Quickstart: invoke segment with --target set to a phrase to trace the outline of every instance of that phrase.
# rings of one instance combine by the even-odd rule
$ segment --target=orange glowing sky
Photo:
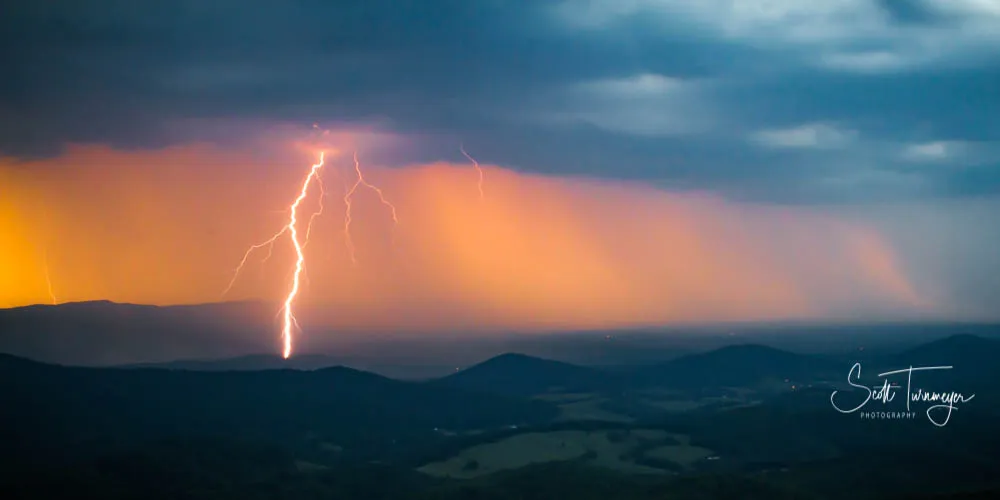
[[[434,164],[388,169],[361,162],[367,180],[380,187],[398,210],[398,226],[374,192],[364,189],[355,194],[352,230],[358,263],[351,264],[344,236],[344,193],[355,181],[350,151],[330,151],[322,174],[328,195],[324,214],[316,220],[307,250],[306,275],[300,301],[309,310],[298,318],[304,326],[386,329],[541,330],[693,322],[932,315],[942,307],[916,286],[889,240],[871,226],[818,209],[740,204],[706,194],[674,193],[639,184],[522,174],[492,166],[480,157],[484,170],[483,196],[478,192],[478,175],[471,164]],[[287,222],[286,210],[316,156],[303,148],[271,156],[198,144],[151,151],[117,151],[105,146],[74,146],[57,158],[25,164],[8,161],[0,165],[0,307],[52,302],[46,278],[46,260],[53,293],[59,302],[100,299],[151,304],[218,302],[247,246],[265,240]],[[291,280],[293,252],[288,239],[279,239],[269,262],[259,264],[266,252],[255,253],[225,300],[255,299],[282,300]],[[306,213],[317,209],[317,190],[301,205]]]

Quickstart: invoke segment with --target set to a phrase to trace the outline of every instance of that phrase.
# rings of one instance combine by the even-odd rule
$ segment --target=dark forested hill
[[[477,391],[516,395],[534,395],[549,392],[601,392],[622,387],[622,381],[618,375],[597,369],[518,354],[502,354],[466,369],[433,382],[433,385],[462,388]]]
[[[436,429],[478,430],[546,422],[558,412],[545,403],[463,391],[459,389],[398,381],[346,368],[331,368],[313,371],[275,370],[251,372],[202,372],[153,369],[105,369],[61,367],[0,355],[0,392],[3,396],[3,410],[0,414],[0,440],[5,458],[24,462],[90,454],[127,447],[146,441],[177,436],[219,436],[281,443],[302,449],[373,460],[441,438]]]
[[[634,372],[634,382],[650,385],[683,388],[729,386],[750,386],[766,380],[805,379],[838,373],[839,365],[820,357],[794,353],[766,346],[749,344],[730,346],[704,353],[685,356],[669,362],[639,369]]]

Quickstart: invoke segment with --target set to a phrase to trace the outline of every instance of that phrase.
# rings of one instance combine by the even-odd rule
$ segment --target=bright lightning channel
[[[283,345],[282,356],[286,359],[291,356],[293,349],[293,330],[298,328],[298,324],[294,314],[293,307],[294,301],[299,291],[301,276],[305,266],[305,258],[303,250],[306,245],[313,220],[322,210],[322,197],[319,211],[311,215],[304,242],[299,240],[298,225],[298,207],[307,196],[312,183],[315,179],[322,189],[322,182],[319,176],[320,171],[324,165],[325,153],[321,152],[319,156],[319,162],[312,166],[302,185],[298,196],[289,207],[289,221],[283,228],[266,241],[252,246],[247,250],[238,266],[232,279],[223,294],[224,296],[230,291],[251,253],[260,248],[268,247],[269,251],[265,260],[271,256],[271,251],[276,240],[284,234],[289,233],[296,255],[295,269],[291,288],[285,299],[280,313],[283,317],[282,337]]]
[[[345,213],[345,223],[344,230],[346,243],[352,263],[357,265],[354,243],[350,232],[350,228],[352,220],[352,199],[354,194],[360,186],[368,187],[379,196],[380,202],[390,208],[392,217],[394,224],[398,224],[398,218],[395,206],[386,199],[381,189],[365,180],[360,167],[357,152],[355,152],[353,158],[357,178],[355,182],[345,195],[344,200],[346,208]]]
[[[318,173],[324,163],[324,154],[320,153],[319,163],[313,165],[303,185],[299,195],[291,207],[288,227],[297,256],[292,288],[286,298],[283,309],[284,313],[284,321],[282,333],[282,338],[284,343],[283,356],[286,360],[291,354],[293,346],[292,335],[292,329],[298,326],[292,310],[293,302],[298,292],[300,284],[300,276],[304,266],[303,244],[298,240],[297,223],[297,208],[307,195],[312,180],[318,177]]]

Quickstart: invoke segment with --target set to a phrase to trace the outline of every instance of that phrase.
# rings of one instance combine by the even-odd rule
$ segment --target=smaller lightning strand
[[[48,295],[49,295],[52,305],[58,305],[58,300],[55,294],[51,278],[50,269],[48,260],[47,255],[47,250],[43,250],[43,265],[44,277],[46,282]]]
[[[54,290],[48,256],[49,241],[43,241],[41,246],[42,254],[43,273],[50,301],[52,305],[58,305],[58,299],[54,291]],[[50,214],[47,206],[43,204],[40,208],[42,215],[47,227],[51,227],[51,223]]]
[[[357,177],[355,182],[345,195],[344,200],[346,208],[345,215],[345,224],[344,228],[346,244],[348,248],[351,260],[354,265],[357,265],[354,243],[350,232],[350,228],[352,220],[352,198],[354,194],[360,186],[366,187],[377,193],[382,204],[390,208],[392,217],[394,224],[398,224],[398,220],[396,207],[387,200],[380,188],[367,182],[363,176],[358,158],[357,152],[355,152],[353,157],[355,170]]]
[[[324,199],[328,196],[321,176],[317,174],[315,179],[320,189],[320,193],[317,211],[311,214],[307,227],[306,232],[302,246],[302,249],[305,250],[309,243],[314,221],[324,213]],[[303,277],[306,281],[306,285],[309,286],[309,279],[308,272],[303,268]]]
[[[262,261],[266,261],[271,257],[274,243],[280,237],[288,231],[288,227],[286,226],[276,233],[269,239],[261,243],[253,245],[247,250],[237,267],[231,280],[228,285],[222,293],[223,298],[229,293],[236,282],[250,255],[255,251],[261,248],[268,247],[268,253]]]
[[[474,166],[478,173],[478,188],[481,202],[484,198],[484,191],[483,187],[484,181],[484,172],[476,159],[475,159],[468,153],[466,151],[463,144],[460,144],[460,150],[467,159],[472,162]]]

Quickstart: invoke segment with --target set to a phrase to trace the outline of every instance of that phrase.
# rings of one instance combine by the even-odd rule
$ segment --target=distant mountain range
[[[798,381],[829,376],[841,368],[837,363],[819,356],[799,354],[761,345],[746,344],[723,347],[709,352],[685,356],[672,361],[637,369],[632,374],[635,382],[643,385],[662,386],[677,388],[718,387],[726,386],[733,387],[747,386],[767,381]]]
[[[613,370],[581,366],[523,355],[510,353],[495,357],[436,381],[438,385],[488,392],[525,396],[553,392],[576,393],[604,393],[643,388],[688,389],[723,387],[750,387],[765,383],[793,384],[806,381],[831,380],[844,382],[852,364],[822,356],[795,353],[761,345],[745,344],[725,347],[703,353],[689,355],[655,365],[623,367]],[[951,363],[957,367],[952,375],[966,379],[978,377],[987,381],[992,373],[1000,374],[1000,341],[969,335],[956,335],[927,343],[899,354],[876,358],[874,366],[900,369],[909,366],[934,366]]]
[[[303,370],[314,370],[332,367],[349,365],[348,361],[330,356],[313,354],[307,354],[297,355],[287,359],[277,355],[259,354],[217,359],[201,359],[181,360],[158,363],[144,363],[120,365],[119,368],[155,368],[171,370],[204,371],[212,372],[223,371],[249,371],[282,369]]]
[[[800,380],[828,377],[851,368],[821,357],[799,354],[759,345],[738,345],[717,349],[709,352],[685,356],[659,364],[645,366],[621,367],[613,371],[576,365],[517,354],[504,354],[438,380],[436,384],[480,391],[518,395],[533,395],[551,392],[578,393],[617,393],[629,389],[656,388],[683,389],[719,387],[744,387],[770,381]]]
[[[897,363],[917,366],[950,365],[972,365],[991,366],[1000,365],[1000,341],[993,339],[967,334],[960,334],[929,342],[905,351],[893,358]]]
[[[297,346],[297,355],[333,353],[334,362],[399,377],[422,378],[437,376],[503,352],[514,352],[590,366],[649,365],[734,344],[759,344],[796,352],[853,353],[864,345],[866,354],[897,353],[900,349],[958,333],[1000,338],[1000,325],[941,324],[867,325],[752,324],[596,332],[562,332],[545,335],[481,335],[441,338],[394,335],[377,339],[355,332],[337,332],[308,327]],[[0,352],[58,364],[97,366],[173,363],[180,359],[191,368],[200,363],[203,369],[212,369],[213,360],[278,352],[277,305],[263,302],[233,302],[163,307],[97,301],[0,309]],[[276,367],[276,360],[246,360],[234,363],[237,370]]]
[[[270,319],[271,311],[261,303],[229,303],[201,306],[152,307],[104,302],[91,302],[0,310],[0,347],[24,356],[59,361],[90,352],[93,357],[111,360],[116,352],[141,350],[156,351],[155,357],[166,357],[172,352],[202,351],[215,345],[219,351],[231,351],[230,341],[238,345],[251,345],[240,325],[253,323],[263,315]],[[845,379],[850,364],[822,356],[799,354],[763,345],[741,344],[683,356],[664,362],[644,365],[594,368],[515,353],[503,354],[434,381],[436,386],[525,397],[548,392],[613,393],[629,388],[654,387],[677,389],[752,385],[765,382],[822,378]],[[904,368],[911,365],[952,364],[959,368],[953,374],[992,374],[1000,353],[1000,341],[964,334],[925,343],[901,353],[876,357],[873,368]],[[407,370],[379,366],[377,362],[365,363],[354,358],[302,353],[287,360],[275,355],[260,354],[212,359],[192,359],[119,365],[123,367],[212,372],[274,370],[316,370],[343,365],[394,376]],[[202,329],[230,332],[206,344]],[[426,367],[426,376],[450,372],[450,367]],[[134,325],[147,325],[142,331],[132,331]]]
[[[572,393],[615,393],[630,388],[655,387],[682,389],[699,387],[746,386],[769,380],[797,380],[845,372],[851,368],[822,357],[798,354],[761,345],[737,345],[682,357],[662,363],[609,369],[583,366],[515,353],[505,353],[433,381],[433,385],[517,396],[528,396],[551,392]],[[215,371],[240,371],[286,369],[313,370],[334,366],[350,365],[352,361],[321,355],[302,355],[286,360],[274,355],[253,355],[217,360],[183,360],[174,362],[131,365],[125,367],[159,368],[174,370]]]
[[[1000,388],[996,385],[1000,377],[1000,341],[971,335],[961,334],[930,342],[905,351],[878,365],[879,371],[905,369],[909,367],[937,367],[950,366],[945,370],[936,370],[914,374],[912,379],[920,386],[932,390],[959,390],[980,395],[980,402],[988,394],[1000,394]],[[988,403],[984,401],[978,404]]]
[[[273,325],[274,308],[259,302],[233,302],[199,305],[165,307],[116,303],[107,301],[94,301],[52,305],[39,305],[0,310],[0,351],[59,364],[112,365],[147,360],[151,362],[163,362],[177,359],[201,357],[224,357],[243,352],[267,352],[275,349]]]

